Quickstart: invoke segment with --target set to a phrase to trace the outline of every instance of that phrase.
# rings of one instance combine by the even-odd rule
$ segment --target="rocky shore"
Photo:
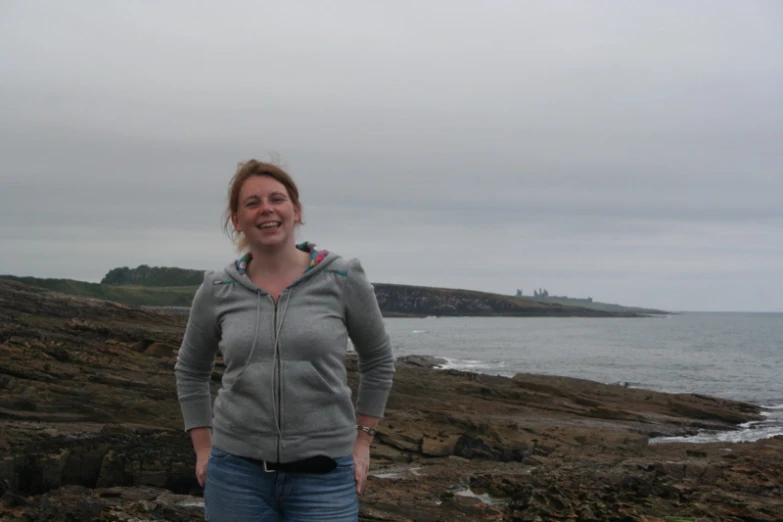
[[[692,433],[701,429],[731,430],[741,423],[762,418],[755,405],[695,395],[672,395],[575,379],[524,374],[506,378],[431,368],[438,362],[424,357],[399,359],[393,394],[374,446],[372,474],[367,492],[361,499],[361,521],[684,521],[783,521],[783,437],[751,443],[649,444],[652,437]],[[189,440],[183,437],[172,370],[186,318],[176,314],[63,295],[9,281],[0,281],[0,521],[179,521],[204,519],[200,491],[193,475],[194,460]],[[348,358],[350,383],[356,385],[356,363]],[[217,387],[222,369],[218,363],[212,384]]]

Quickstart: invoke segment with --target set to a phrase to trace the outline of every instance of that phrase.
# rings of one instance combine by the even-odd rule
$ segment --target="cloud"
[[[347,2],[279,4],[190,2],[185,5],[85,2],[76,7],[56,2],[8,2],[1,17],[0,90],[0,272],[99,280],[111,267],[144,263],[204,268],[224,265],[234,253],[220,229],[226,185],[238,161],[277,153],[301,185],[307,223],[301,236],[363,260],[373,280],[470,288],[509,293],[544,286],[557,293],[592,296],[598,300],[681,309],[783,310],[783,212],[779,194],[783,193],[783,10],[777,2],[566,2],[494,2],[480,7],[471,2],[398,2],[393,5]]]

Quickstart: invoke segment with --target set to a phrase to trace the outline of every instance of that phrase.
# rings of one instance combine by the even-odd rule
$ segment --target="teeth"
[[[268,223],[264,223],[260,225],[259,224],[259,228],[267,228],[276,227],[280,224],[277,222],[270,222]]]

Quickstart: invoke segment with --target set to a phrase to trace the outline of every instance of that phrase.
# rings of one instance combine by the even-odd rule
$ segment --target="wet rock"
[[[446,359],[430,356],[409,355],[409,356],[398,357],[395,362],[396,367],[406,367],[404,366],[422,368],[437,368],[447,363]]]

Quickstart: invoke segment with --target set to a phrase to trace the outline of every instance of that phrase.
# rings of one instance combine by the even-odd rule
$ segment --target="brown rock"
[[[373,474],[361,502],[361,520],[413,521],[634,520],[781,520],[783,473],[783,436],[750,444],[647,444],[652,436],[690,434],[700,429],[733,430],[737,423],[761,419],[757,406],[697,395],[671,395],[562,377],[519,374],[512,379],[428,367],[433,361],[412,359],[416,364],[399,363],[386,415],[372,448]],[[78,520],[202,520],[204,513],[190,493],[201,494],[193,473],[194,458],[189,439],[183,438],[172,370],[187,316],[58,295],[0,279],[0,481],[0,520],[53,521]],[[355,358],[347,358],[350,385],[355,388],[357,379]],[[212,384],[217,388],[223,365],[218,362]]]
[[[461,437],[454,435],[441,438],[431,438],[425,436],[422,440],[421,453],[426,456],[431,457],[443,457],[455,454],[455,449]]]

